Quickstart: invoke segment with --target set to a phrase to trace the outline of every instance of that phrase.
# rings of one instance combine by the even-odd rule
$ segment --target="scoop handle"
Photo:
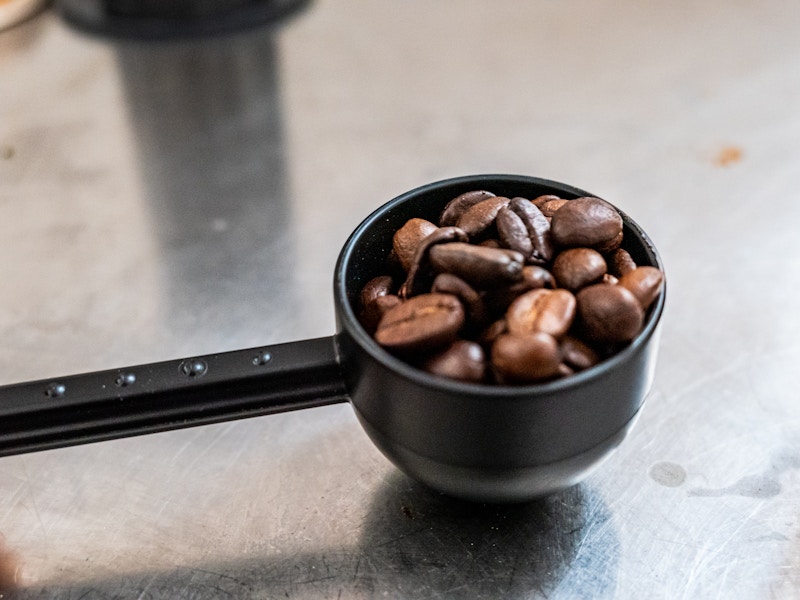
[[[0,456],[9,455],[282,412],[348,401],[348,397],[342,376],[333,337],[323,337],[249,349],[10,385],[0,387]]]

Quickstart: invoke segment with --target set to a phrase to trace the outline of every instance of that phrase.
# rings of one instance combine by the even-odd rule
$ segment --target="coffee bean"
[[[464,308],[458,298],[447,294],[423,294],[411,298],[386,312],[376,328],[375,339],[380,345],[394,352],[419,352],[432,351],[443,347],[454,341],[465,320]]]
[[[663,273],[657,268],[650,266],[642,266],[634,269],[621,276],[618,284],[632,292],[642,306],[646,311],[659,294],[661,290],[663,282]]]
[[[391,293],[394,284],[391,276],[383,275],[371,279],[362,289],[360,295],[360,303],[362,307],[365,307],[378,297]]]
[[[600,361],[600,355],[588,345],[576,337],[570,335],[566,335],[561,339],[560,344],[561,352],[564,362],[575,371],[579,371],[587,369],[596,364]]]
[[[521,217],[516,213],[507,207],[503,207],[497,212],[496,225],[501,243],[506,247],[519,252],[526,258],[532,255],[533,249],[533,245],[527,228]]]
[[[527,257],[531,262],[542,264],[549,262],[553,255],[553,245],[550,230],[550,223],[546,217],[539,208],[527,199],[517,197],[510,201],[508,208],[520,217],[528,233],[529,238],[533,247],[532,251]]]
[[[431,247],[440,244],[456,241],[466,242],[467,237],[464,231],[456,227],[441,227],[419,242],[405,281],[400,288],[399,295],[404,299],[428,291],[432,282],[434,274],[430,268],[428,253]]]
[[[486,313],[483,299],[478,292],[465,281],[459,277],[450,273],[440,273],[434,280],[431,289],[432,293],[444,293],[453,295],[459,298],[464,305],[469,323],[475,325],[480,325],[484,322]]]
[[[556,200],[560,200],[562,199],[555,195],[542,195],[535,198],[531,201],[535,206],[541,210],[544,205],[545,204],[550,201]]]
[[[374,333],[380,321],[385,313],[399,304],[403,301],[396,295],[390,294],[379,296],[364,306],[359,316],[359,320],[367,331]]]
[[[440,216],[439,223],[440,226],[455,226],[462,214],[471,206],[481,201],[496,196],[493,193],[482,190],[475,190],[459,195],[448,203]]]
[[[577,311],[583,328],[588,339],[600,343],[612,343],[629,342],[641,331],[644,320],[644,311],[638,300],[629,290],[622,286],[599,283],[584,288],[577,293]]]
[[[481,234],[493,224],[500,209],[507,205],[511,199],[504,197],[493,197],[481,201],[469,207],[459,218],[457,222],[457,226],[466,232],[469,237],[473,238]]]
[[[618,212],[607,203],[597,198],[584,197],[568,201],[553,214],[551,229],[554,242],[563,247],[598,247],[615,242],[621,234],[623,226],[622,219]]]
[[[483,330],[478,336],[478,341],[484,348],[490,348],[496,339],[501,335],[508,332],[507,324],[506,320],[503,318],[495,321]]]
[[[552,218],[555,213],[566,204],[570,201],[556,197],[550,200],[549,200],[541,205],[540,209],[545,217]]]
[[[537,332],[527,335],[503,334],[496,339],[491,349],[491,362],[493,367],[503,381],[511,383],[533,383],[554,377],[558,374],[561,361],[559,346],[555,338],[546,333]]]
[[[510,333],[523,335],[535,332],[543,332],[555,337],[561,337],[568,331],[572,324],[576,313],[576,298],[569,291],[562,289],[535,289],[520,296],[512,302],[506,313],[506,319]]]
[[[580,247],[568,249],[559,253],[553,263],[552,272],[559,286],[574,292],[587,285],[599,282],[605,274],[607,267],[604,257],[598,252],[592,249]]]
[[[556,284],[552,273],[543,267],[535,265],[525,265],[522,270],[522,276],[520,280],[510,286],[509,290],[516,296],[528,291],[535,289],[546,288],[554,288]]]
[[[439,244],[430,248],[429,255],[430,264],[435,271],[453,273],[478,289],[486,289],[493,286],[509,283],[521,279],[524,258],[519,253],[505,249],[488,248],[460,242]]]
[[[611,273],[607,273],[603,276],[602,281],[602,283],[605,283],[615,285],[619,282],[618,278],[613,275],[609,274]]]
[[[633,270],[637,267],[636,263],[628,252],[624,249],[618,248],[608,257],[608,271],[617,277],[620,277]]]
[[[395,254],[405,271],[409,270],[412,264],[417,248],[421,241],[438,229],[436,225],[424,219],[418,218],[412,218],[405,223],[401,228],[396,231],[393,237],[393,249]]]
[[[423,362],[422,368],[429,373],[456,380],[478,383],[483,381],[486,377],[487,367],[486,357],[483,348],[476,342],[465,340],[457,340],[444,350],[432,356]]]

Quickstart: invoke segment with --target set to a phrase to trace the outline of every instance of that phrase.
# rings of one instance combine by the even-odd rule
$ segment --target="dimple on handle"
[[[9,455],[282,412],[347,401],[348,397],[341,374],[333,337],[323,337],[249,349],[10,385],[0,387],[0,456]]]

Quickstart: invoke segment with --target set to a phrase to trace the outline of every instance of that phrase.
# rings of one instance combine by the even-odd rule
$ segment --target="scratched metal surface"
[[[625,445],[586,482],[556,497],[516,507],[471,506],[441,498],[401,476],[373,449],[346,405],[0,459],[0,596],[20,598],[781,598],[800,598],[800,312],[800,253],[796,223],[800,222],[800,5],[789,0],[649,3],[621,1],[391,3],[325,0],[275,30],[182,44],[117,42],[82,36],[48,12],[0,36],[0,384],[332,334],[331,275],[337,251],[362,216],[393,196],[428,181],[466,173],[517,172],[569,182],[615,201],[652,235],[667,265],[670,289],[655,384],[644,413]]]

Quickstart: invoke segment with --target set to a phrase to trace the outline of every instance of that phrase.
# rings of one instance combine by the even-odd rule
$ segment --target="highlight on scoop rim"
[[[600,377],[628,361],[630,356],[640,351],[655,333],[664,309],[666,293],[666,275],[661,258],[648,234],[630,217],[611,202],[589,192],[556,181],[530,176],[503,174],[485,174],[456,177],[430,183],[405,192],[379,207],[363,220],[348,238],[338,259],[335,270],[334,291],[335,299],[340,305],[343,319],[347,321],[346,328],[355,341],[375,360],[386,365],[399,375],[424,387],[436,388],[458,394],[489,394],[498,398],[517,399],[521,396],[546,397],[566,391]],[[612,205],[619,213],[625,225],[629,227],[641,241],[664,276],[661,293],[646,314],[646,320],[642,330],[630,344],[612,356],[583,371],[548,382],[522,385],[503,385],[463,382],[430,374],[407,363],[393,355],[378,344],[363,328],[349,298],[346,282],[346,267],[353,261],[356,246],[363,235],[372,231],[376,222],[381,220],[396,207],[412,198],[430,193],[452,185],[473,184],[482,188],[490,188],[492,182],[503,182],[552,188],[556,193],[567,193],[576,197],[591,196],[600,198]]]

